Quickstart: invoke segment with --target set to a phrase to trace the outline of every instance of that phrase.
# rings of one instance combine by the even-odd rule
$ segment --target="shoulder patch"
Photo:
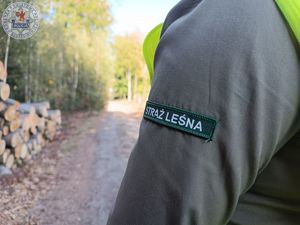
[[[204,139],[211,141],[214,133],[217,122],[216,120],[207,116],[185,110],[174,107],[156,103],[149,101],[147,101],[146,107],[144,113],[144,118],[156,123],[181,131],[185,132]]]

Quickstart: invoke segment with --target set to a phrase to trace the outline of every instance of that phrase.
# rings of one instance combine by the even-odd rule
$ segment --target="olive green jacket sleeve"
[[[107,225],[224,225],[229,223],[239,204],[241,196],[248,192],[255,183],[258,175],[268,166],[276,152],[280,152],[282,148],[299,131],[300,81],[300,71],[298,54],[295,47],[295,39],[290,33],[273,0],[210,0],[198,1],[186,0],[179,3],[191,7],[187,13],[175,18],[166,25],[156,53],[155,75],[149,99],[154,102],[217,118],[218,122],[213,140],[208,142],[200,138],[144,119],[141,124],[139,138],[129,160],[125,176],[122,182],[114,208]],[[267,221],[261,221],[251,225],[268,225]],[[300,224],[300,220],[291,224],[282,222],[279,225],[292,224]],[[231,224],[245,224],[240,221]],[[277,176],[286,176],[283,172]]]

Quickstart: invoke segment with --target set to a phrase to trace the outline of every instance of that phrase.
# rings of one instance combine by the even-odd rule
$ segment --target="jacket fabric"
[[[297,41],[290,31],[273,0],[183,0],[171,11],[166,19],[155,57],[155,74],[149,100],[159,104],[166,105],[212,117],[218,121],[212,141],[207,141],[201,138],[154,122],[147,119],[142,120],[139,137],[130,157],[114,208],[107,225],[292,225],[300,225],[300,92],[300,74],[299,53],[296,47]]]

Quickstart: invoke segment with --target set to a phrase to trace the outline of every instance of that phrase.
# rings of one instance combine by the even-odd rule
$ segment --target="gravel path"
[[[90,119],[82,125],[79,135],[61,145],[66,149],[62,150],[64,156],[60,160],[57,166],[57,183],[54,189],[40,201],[36,208],[32,209],[32,213],[39,218],[39,224],[44,225],[105,225],[110,211],[112,207],[121,181],[126,168],[128,158],[137,138],[140,120],[142,115],[141,108],[133,103],[115,101],[109,103],[106,110],[99,116]]]

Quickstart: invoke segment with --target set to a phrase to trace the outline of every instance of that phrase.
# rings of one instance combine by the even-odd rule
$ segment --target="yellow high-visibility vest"
[[[160,40],[161,31],[162,31],[163,24],[159,24],[153,29],[149,32],[144,41],[143,47],[143,51],[144,57],[148,70],[150,76],[150,80],[152,84],[152,82],[154,74],[154,60],[155,54],[158,44]]]
[[[300,0],[275,0],[278,6],[286,20],[289,26],[293,32],[297,40],[299,45],[300,45]],[[146,37],[144,42],[143,49],[144,56],[148,69],[150,77],[151,82],[151,84],[153,79],[154,73],[154,60],[156,49],[158,45],[160,38],[163,25],[164,24],[159,24],[159,25],[149,32],[149,33]]]
[[[298,44],[300,44],[300,0],[275,0],[279,8],[284,16],[286,20],[293,32],[296,38],[297,38]]]

